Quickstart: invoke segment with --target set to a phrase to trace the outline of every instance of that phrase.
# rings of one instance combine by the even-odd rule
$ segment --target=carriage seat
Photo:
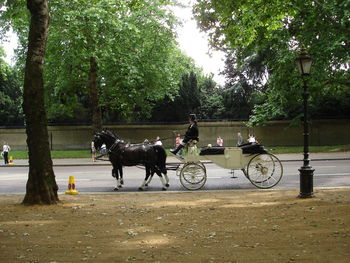
[[[257,143],[248,143],[237,146],[240,147],[242,149],[242,153],[245,154],[254,154],[267,153],[267,150],[261,145]]]
[[[219,146],[215,147],[205,147],[201,148],[201,150],[199,154],[200,155],[217,155],[224,154],[225,147],[222,147]]]
[[[247,143],[239,146],[238,147],[242,149],[242,153],[245,154],[256,154],[265,153],[267,152],[262,145],[255,143]],[[201,148],[199,155],[217,155],[224,154],[225,150],[225,147],[216,146],[214,147],[205,147]]]

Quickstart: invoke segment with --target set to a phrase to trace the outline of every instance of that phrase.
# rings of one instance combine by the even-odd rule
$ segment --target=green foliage
[[[311,76],[309,82],[311,111],[315,117],[321,108],[327,116],[345,111],[345,116],[350,113],[348,92],[350,85],[349,67],[350,55],[350,23],[349,19],[350,2],[346,0],[305,1],[299,0],[290,1],[268,0],[241,0],[237,1],[225,0],[199,0],[193,9],[200,28],[209,34],[212,46],[227,51],[234,55],[233,66],[243,75],[231,87],[244,83],[245,77],[255,89],[259,90],[263,82],[267,88],[261,92],[265,94],[259,97],[265,100],[256,102],[251,119],[251,124],[258,124],[273,118],[294,118],[300,116],[302,84],[294,63],[298,47],[302,45],[306,46],[314,60]],[[324,108],[324,101],[334,101],[338,109]],[[251,60],[259,60],[260,69],[251,66]],[[254,78],[250,75],[247,66],[257,73],[258,78]],[[262,72],[266,72],[266,76],[259,74]]]
[[[98,65],[98,82],[100,97],[100,104],[107,119],[116,120],[127,120],[149,116],[152,108],[153,102],[163,98],[166,94],[170,97],[176,95],[182,75],[186,72],[188,66],[194,67],[192,62],[179,51],[175,38],[175,26],[179,23],[168,7],[176,2],[171,0],[137,0],[131,1],[117,0],[98,0],[94,1],[82,0],[63,1],[54,0],[50,2],[50,27],[45,60],[45,76],[46,98],[49,117],[55,121],[70,119],[86,119],[89,114],[89,96],[87,86],[89,63],[90,56],[96,58]],[[24,0],[8,2],[6,11],[2,12],[0,19],[12,27],[19,36],[21,47],[27,46],[25,38],[28,27],[28,17]],[[18,67],[23,68],[22,48],[18,52]]]
[[[260,52],[258,55],[247,59],[245,64],[238,69],[236,66],[237,64],[237,59],[234,54],[227,55],[225,66],[223,73],[226,77],[226,81],[225,88],[223,92],[223,103],[226,110],[224,113],[224,118],[229,119],[234,119],[247,120],[249,117],[255,104],[264,101],[264,94],[265,86],[263,81],[266,77],[266,69],[262,63],[263,57]]]
[[[171,122],[186,122],[190,113],[195,113],[199,119],[203,120],[206,119],[216,119],[221,118],[225,109],[222,102],[222,90],[217,85],[213,79],[213,76],[205,76],[200,69],[195,72],[193,71],[183,75],[182,80],[178,94],[174,97],[168,96],[161,101],[157,103],[150,120],[154,121]]]
[[[214,80],[213,81],[212,76],[206,76],[200,79],[200,83],[199,85],[200,91],[200,99],[201,105],[197,111],[199,119],[222,119],[225,112],[225,108],[223,102],[223,98],[222,91],[221,87],[218,87]]]
[[[15,72],[3,59],[4,51],[0,45],[0,121],[1,125],[17,125],[23,123],[23,116],[21,107],[22,97],[22,93],[19,82],[17,76]]]
[[[97,59],[100,90],[100,106],[111,115],[116,115],[122,118],[131,118],[136,111],[149,112],[150,108],[146,101],[152,98],[157,99],[176,87],[177,70],[171,58],[175,45],[174,28],[176,21],[172,15],[163,8],[169,1],[135,1],[131,4],[125,1],[100,0],[92,3],[90,1],[56,2],[57,11],[53,12],[48,50],[47,63],[49,68],[59,68],[59,72],[51,71],[51,75],[47,75],[48,84],[62,101],[58,104],[65,106],[58,107],[54,104],[51,108],[53,114],[58,110],[66,111],[55,113],[66,115],[78,109],[87,94],[86,85],[87,75],[83,73],[88,70],[88,60],[92,55]],[[57,97],[53,96],[54,101],[57,101]]]
[[[196,113],[198,108],[200,105],[200,90],[198,84],[196,72],[191,72],[182,76],[182,82],[180,86],[178,94],[174,97],[168,96],[162,101],[157,104],[153,112],[152,120],[157,121],[164,121],[168,122],[177,121],[187,121],[189,113]]]

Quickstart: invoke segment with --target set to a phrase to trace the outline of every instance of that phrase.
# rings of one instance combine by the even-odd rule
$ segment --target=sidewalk
[[[53,159],[53,166],[91,166],[106,165],[110,165],[110,161],[98,161],[94,162],[89,158],[71,158],[67,159]],[[334,153],[310,153],[310,157],[311,161],[337,160],[350,160],[350,152],[336,152]],[[292,154],[275,154],[282,162],[297,161],[302,162],[303,158],[303,153],[294,153]],[[28,159],[17,159],[19,160],[13,159],[14,166],[18,167],[19,166],[28,166]],[[167,163],[179,163],[178,159],[169,155],[167,158]],[[0,167],[9,167],[8,165],[6,166],[1,163]]]

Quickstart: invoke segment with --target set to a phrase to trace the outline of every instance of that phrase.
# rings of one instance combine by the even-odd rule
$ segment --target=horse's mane
[[[102,132],[112,137],[117,138],[119,137],[112,131],[110,130],[103,130]]]

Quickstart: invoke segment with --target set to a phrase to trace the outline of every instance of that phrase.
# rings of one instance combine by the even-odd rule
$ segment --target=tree
[[[22,204],[54,204],[59,201],[57,193],[58,189],[52,167],[52,162],[49,145],[46,114],[44,103],[44,95],[43,70],[45,48],[48,31],[49,12],[47,0],[27,0],[27,8],[29,9],[31,16],[28,41],[28,47],[24,80],[24,95],[23,108],[25,115],[26,124],[27,142],[29,153],[29,173],[26,188],[26,194]]]
[[[255,56],[252,56],[246,60],[245,64],[238,68],[237,65],[238,61],[234,54],[227,54],[224,71],[222,73],[226,78],[226,83],[222,93],[223,99],[223,104],[225,108],[224,118],[244,120],[248,120],[252,112],[254,105],[261,101],[260,97],[263,96],[266,87],[264,81],[267,77],[266,68],[263,63],[263,55],[260,53]]]
[[[157,121],[164,121],[168,122],[181,121],[187,120],[189,113],[197,113],[200,106],[200,91],[197,80],[197,76],[195,72],[192,71],[182,76],[182,81],[177,95],[175,95],[173,99],[171,96],[168,96],[161,101],[154,109],[153,113],[152,120]]]
[[[223,116],[226,111],[223,104],[223,95],[222,88],[217,85],[213,79],[212,75],[207,76],[203,76],[198,78],[200,94],[199,99],[201,103],[199,109],[196,110],[200,119],[223,119]]]
[[[4,125],[23,125],[23,116],[21,108],[22,98],[22,93],[16,72],[2,59],[4,53],[0,45],[0,122]]]
[[[47,91],[46,96],[49,118],[58,119],[67,116],[86,115],[86,107],[98,109],[107,115],[109,119],[127,120],[149,116],[152,108],[153,102],[162,98],[167,94],[175,94],[187,61],[180,52],[176,43],[175,28],[178,22],[169,7],[177,1],[169,0],[138,0],[132,1],[116,0],[105,0],[91,1],[85,0],[63,1],[53,0],[49,2],[51,7],[50,30],[45,61],[45,78]],[[25,35],[25,15],[18,4],[19,0],[8,4],[8,8],[3,13],[2,20],[11,25],[20,36],[20,42],[25,44],[25,39],[21,36]],[[88,100],[91,94],[99,95],[98,99]],[[92,84],[96,86],[95,92],[91,93]],[[94,81],[88,77],[96,76]],[[90,63],[92,57],[94,62]]]
[[[312,112],[317,112],[321,101],[331,101],[339,98],[339,93],[346,102],[342,105],[349,105],[349,84],[350,30],[350,23],[348,17],[350,2],[346,0],[303,1],[299,0],[289,1],[270,0],[266,1],[258,0],[241,1],[219,0],[199,0],[193,9],[200,27],[209,34],[212,46],[232,53],[235,57],[235,66],[241,73],[252,59],[262,57],[261,64],[266,69],[266,79],[260,78],[259,82],[265,81],[266,88],[260,97],[262,102],[255,105],[251,119],[251,124],[257,124],[272,118],[295,118],[300,116],[301,92],[300,78],[295,67],[294,60],[298,54],[297,50],[301,45],[308,47],[309,51],[314,58],[313,72],[310,78],[311,103]],[[257,82],[250,78],[253,86],[259,87]]]

